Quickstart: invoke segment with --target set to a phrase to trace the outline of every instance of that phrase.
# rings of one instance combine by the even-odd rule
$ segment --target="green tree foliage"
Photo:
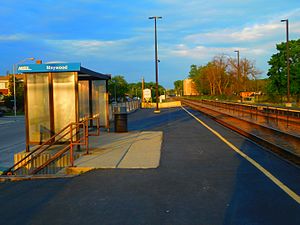
[[[139,83],[132,83],[128,84],[128,93],[126,93],[130,96],[128,97],[134,98],[132,97],[137,97],[141,98],[142,96],[142,82],[137,82]]]
[[[111,100],[115,100],[115,94],[118,101],[120,101],[124,100],[125,96],[127,96],[131,98],[136,97],[142,98],[142,84],[141,82],[135,83],[129,83],[125,80],[124,76],[119,75],[117,76],[112,77],[112,79],[108,81],[108,90],[110,97]],[[148,88],[152,90],[152,94],[154,100],[155,99],[155,95],[156,83],[152,82],[145,82],[144,84],[144,88]],[[162,85],[158,85],[158,91],[159,95],[161,95],[165,93],[165,89]]]
[[[178,80],[174,82],[174,90],[177,95],[182,95],[183,93],[183,80]]]
[[[267,89],[269,94],[283,96],[287,94],[287,72],[286,41],[276,45],[277,53],[273,54],[271,58],[268,63],[271,67],[268,72],[268,74],[270,81]],[[291,95],[295,97],[298,103],[300,100],[300,39],[296,40],[289,41],[290,70],[290,91]]]
[[[124,77],[125,76],[118,75],[113,77],[112,78],[112,79],[108,81],[108,91],[111,98],[112,99],[116,100],[115,97],[118,99],[119,98],[124,98],[128,91],[128,84]]]
[[[156,83],[154,82],[145,82],[145,89],[147,88],[151,89],[151,91],[153,98],[152,96],[153,101],[157,101],[155,100],[156,98]],[[163,86],[159,85],[158,86],[158,94],[159,96],[165,94],[165,88]]]
[[[199,93],[206,94],[204,95],[209,94],[210,90],[209,87],[209,83],[207,77],[208,76],[205,72],[206,66],[198,66],[194,64],[190,66],[189,78],[191,78],[194,82],[196,87],[199,92]]]

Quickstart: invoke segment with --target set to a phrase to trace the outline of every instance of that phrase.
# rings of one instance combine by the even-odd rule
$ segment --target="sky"
[[[65,0],[0,0],[0,75],[5,75],[8,71],[12,72],[13,65],[18,63],[27,58],[32,57],[47,62],[80,62],[82,66],[101,73],[124,76],[127,82],[140,82],[143,76],[146,82],[155,81],[154,40],[154,21],[147,18],[151,16],[162,16],[157,22],[159,67],[159,83],[166,88],[173,88],[174,81],[188,78],[191,64],[204,65],[211,60],[214,56],[223,54],[229,57],[236,57],[235,49],[240,51],[240,57],[254,61],[257,68],[262,71],[261,78],[265,77],[269,68],[268,61],[276,51],[276,44],[286,40],[285,23],[280,23],[281,19],[289,19],[290,39],[300,39],[300,0],[194,0]]]

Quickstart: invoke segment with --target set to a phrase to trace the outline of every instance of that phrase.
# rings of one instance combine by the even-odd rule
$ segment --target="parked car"
[[[126,96],[125,98],[127,102],[133,101],[132,100],[130,97]]]

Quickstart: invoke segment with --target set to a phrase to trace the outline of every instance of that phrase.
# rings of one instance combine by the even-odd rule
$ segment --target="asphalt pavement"
[[[13,161],[14,153],[16,153],[25,150],[26,147],[25,142],[25,123],[24,116],[17,116],[16,118],[12,116],[3,116],[5,117],[0,117],[0,171],[13,165]]]
[[[250,225],[293,225],[300,224],[300,205],[260,171],[235,152],[231,148],[179,107],[172,109],[163,109],[160,114],[154,114],[152,109],[139,110],[129,115],[128,122],[129,131],[163,131],[160,167],[156,169],[115,169],[95,170],[73,178],[36,180],[0,183],[0,200],[2,207],[0,214],[0,224],[39,224],[43,225],[52,224],[118,224],[122,225],[131,224],[156,224],[169,225],[179,224],[216,225],[220,224],[227,225],[231,224]],[[229,141],[261,165],[299,195],[300,191],[300,172],[299,168],[283,160],[243,137],[221,126],[198,112],[189,110]]]

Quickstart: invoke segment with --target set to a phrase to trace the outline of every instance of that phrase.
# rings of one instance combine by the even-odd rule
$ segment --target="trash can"
[[[125,107],[114,107],[114,128],[115,132],[128,132],[127,125],[127,108]]]

